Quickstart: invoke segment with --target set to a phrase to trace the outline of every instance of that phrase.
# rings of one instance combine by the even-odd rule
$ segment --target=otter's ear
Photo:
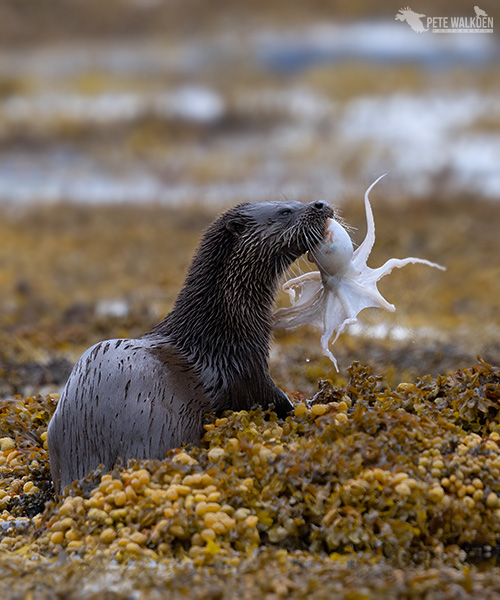
[[[244,231],[247,221],[242,215],[234,215],[227,220],[225,225],[227,230],[234,235],[239,235]]]

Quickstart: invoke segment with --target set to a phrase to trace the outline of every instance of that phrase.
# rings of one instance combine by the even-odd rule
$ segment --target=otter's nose
[[[312,204],[315,209],[322,210],[326,210],[330,208],[328,204],[325,200],[317,200],[319,201],[314,201]]]
[[[323,215],[324,215],[328,217],[333,217],[333,211],[329,204],[324,200],[319,200],[317,201],[312,202],[309,204],[313,207],[312,208],[319,212],[320,210]]]

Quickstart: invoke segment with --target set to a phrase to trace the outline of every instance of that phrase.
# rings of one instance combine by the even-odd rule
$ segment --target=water
[[[20,203],[64,201],[81,203],[154,202],[176,205],[199,202],[220,205],[284,197],[306,200],[323,198],[340,204],[349,194],[358,194],[382,172],[390,173],[383,195],[421,197],[435,193],[466,194],[496,200],[500,194],[500,106],[498,84],[485,91],[463,81],[459,87],[446,85],[450,65],[461,65],[473,70],[496,62],[499,55],[497,38],[490,35],[449,35],[415,34],[405,23],[377,22],[314,25],[292,31],[248,31],[245,35],[227,34],[169,42],[80,44],[15,51],[0,55],[0,75],[22,83],[19,88],[0,97],[0,136],[3,142],[0,158],[0,203]],[[412,63],[425,71],[439,72],[440,86],[404,91],[400,89],[355,93],[340,99],[310,79],[311,68],[331,69],[331,80],[338,76],[337,67],[355,59],[364,64],[385,65],[381,78],[393,64]],[[485,115],[492,126],[480,124]],[[144,123],[153,123],[144,135]]]

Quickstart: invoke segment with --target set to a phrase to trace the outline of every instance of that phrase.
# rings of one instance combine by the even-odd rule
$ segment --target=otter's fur
[[[203,432],[202,417],[208,411],[248,409],[257,404],[266,407],[273,405],[278,415],[283,416],[292,408],[288,398],[273,382],[268,371],[269,346],[272,332],[272,307],[279,278],[295,259],[316,246],[323,238],[326,219],[332,215],[331,208],[323,201],[306,204],[295,202],[272,202],[240,205],[227,211],[209,227],[200,244],[173,309],[161,323],[140,339],[119,339],[100,342],[85,352],[73,369],[49,426],[48,437],[51,471],[56,491],[85,476],[101,463],[107,471],[121,458],[163,458],[168,450],[184,443],[199,443]]]

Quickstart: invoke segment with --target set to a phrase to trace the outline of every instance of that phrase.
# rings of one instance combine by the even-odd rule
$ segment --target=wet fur
[[[48,431],[51,471],[57,493],[74,480],[81,479],[101,463],[107,471],[121,458],[163,458],[169,449],[185,443],[199,443],[203,432],[202,417],[208,411],[249,409],[256,404],[266,407],[272,405],[281,417],[292,407],[287,397],[273,382],[267,370],[274,298],[280,276],[298,257],[316,246],[323,237],[326,219],[333,213],[326,203],[270,202],[256,204],[243,204],[229,210],[213,223],[204,236],[191,265],[185,283],[170,314],[149,333],[136,340],[117,339],[98,343],[84,354],[75,366],[62,394]]]

